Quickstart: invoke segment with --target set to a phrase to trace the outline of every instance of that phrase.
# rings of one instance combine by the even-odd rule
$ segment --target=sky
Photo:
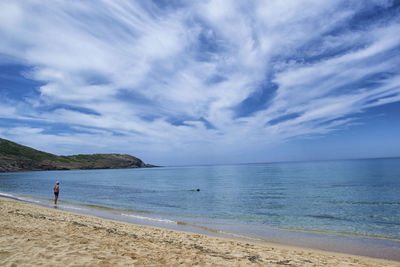
[[[400,156],[400,1],[378,0],[349,0],[182,1],[121,1],[1,0],[0,6],[0,137],[41,150],[59,155],[102,153],[125,153],[139,157],[147,163],[166,165],[212,164]]]

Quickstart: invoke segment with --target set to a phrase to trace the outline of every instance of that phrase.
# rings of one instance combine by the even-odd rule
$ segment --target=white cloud
[[[254,149],[303,135],[326,134],[354,121],[351,117],[373,106],[399,101],[399,77],[394,74],[373,88],[364,88],[361,81],[376,74],[390,72],[399,67],[399,56],[388,56],[391,50],[400,45],[399,31],[400,25],[394,20],[383,23],[367,21],[365,27],[349,28],[349,20],[370,5],[361,1],[344,5],[342,1],[258,1],[249,3],[233,1],[211,1],[194,3],[180,8],[161,10],[151,3],[116,1],[87,2],[49,1],[45,3],[34,1],[3,1],[0,5],[0,53],[19,63],[32,66],[29,77],[44,83],[37,98],[14,100],[4,97],[0,107],[1,118],[20,119],[19,124],[26,128],[9,127],[10,131],[2,131],[2,136],[9,136],[29,144],[51,149],[53,153],[68,153],[77,148],[81,154],[103,150],[145,155],[152,159],[150,151],[158,151],[161,157],[176,152],[186,156],[194,153],[203,159],[212,152],[216,155]],[[236,107],[253,94],[266,89],[261,86],[268,82],[276,83],[277,88],[261,107],[247,106],[256,112],[238,117]],[[36,131],[37,127],[30,126],[30,121],[55,126],[60,123],[68,126],[65,131]],[[299,115],[276,124],[270,122],[294,113]],[[26,137],[21,129],[35,137],[36,142]],[[48,146],[39,142],[45,139]],[[80,109],[94,111],[84,113]],[[19,129],[11,135],[11,129]]]

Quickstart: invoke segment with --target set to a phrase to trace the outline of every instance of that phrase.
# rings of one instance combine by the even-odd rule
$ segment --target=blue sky
[[[279,161],[400,156],[400,1],[281,0],[257,1],[12,1],[0,1],[0,137],[59,155],[83,153],[128,153],[154,164],[171,165]]]

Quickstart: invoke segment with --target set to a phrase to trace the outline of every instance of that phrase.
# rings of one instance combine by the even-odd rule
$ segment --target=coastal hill
[[[129,168],[134,168],[157,167],[150,164],[146,164],[138,158],[125,154],[102,154],[82,155],[60,156],[44,152],[0,138],[0,172],[23,171],[46,170],[62,170],[85,169],[106,169]]]

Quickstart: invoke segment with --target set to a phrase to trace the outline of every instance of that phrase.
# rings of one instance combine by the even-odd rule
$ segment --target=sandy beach
[[[283,246],[270,243],[260,244],[196,234],[136,225],[53,209],[0,197],[0,266],[146,266],[175,266],[179,265],[188,266],[287,266],[400,266],[399,262],[313,250],[302,248]]]

